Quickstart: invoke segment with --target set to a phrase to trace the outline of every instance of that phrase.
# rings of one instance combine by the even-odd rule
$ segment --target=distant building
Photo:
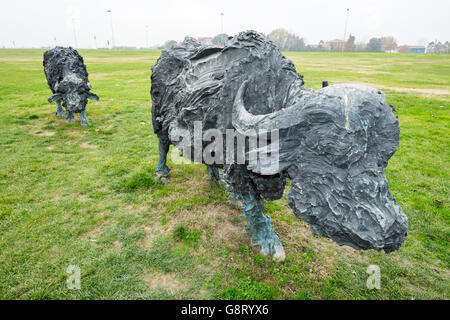
[[[342,50],[343,47],[345,42],[344,41],[339,39],[334,39],[336,40],[331,40],[326,42],[324,46],[325,50],[331,51],[335,51]]]
[[[214,38],[210,37],[199,37],[197,40],[203,45],[212,45],[212,39]]]
[[[398,48],[398,52],[401,53],[422,53],[422,54],[426,53],[426,49],[425,46],[419,46],[407,45],[403,45]]]

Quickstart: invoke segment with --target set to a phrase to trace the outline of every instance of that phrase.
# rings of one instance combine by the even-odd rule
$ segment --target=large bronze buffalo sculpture
[[[165,164],[170,143],[183,150],[184,157],[206,164],[211,175],[227,185],[236,198],[241,200],[244,215],[248,220],[246,231],[252,235],[252,244],[261,246],[261,253],[282,260],[285,256],[283,247],[272,227],[270,217],[263,214],[265,200],[272,201],[282,197],[288,177],[292,184],[286,199],[296,216],[309,223],[314,233],[331,239],[341,245],[347,245],[357,249],[374,249],[389,252],[399,249],[407,234],[407,218],[390,193],[384,170],[399,144],[399,124],[392,107],[386,104],[384,92],[362,85],[343,84],[328,86],[319,90],[305,88],[302,75],[297,73],[292,62],[283,56],[276,45],[265,36],[253,31],[247,31],[229,39],[224,46],[204,46],[188,36],[184,42],[169,50],[164,50],[157,62],[152,68],[151,87],[153,128],[159,139],[160,157],[155,174],[168,177],[170,168]]]

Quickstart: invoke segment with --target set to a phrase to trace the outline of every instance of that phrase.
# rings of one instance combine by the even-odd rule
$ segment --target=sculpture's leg
[[[206,166],[207,170],[208,176],[210,179],[214,179],[218,181],[220,178],[220,173],[218,169],[214,167],[208,165]]]
[[[272,227],[271,222],[271,218],[262,214],[264,207],[264,200],[258,196],[252,195],[254,194],[246,195],[239,194],[235,196],[244,202],[242,208],[244,215],[248,220],[248,224],[244,230],[248,233],[252,235],[252,244],[261,246],[261,254],[266,255],[266,256],[272,254],[275,259],[281,261],[285,259],[285,253],[281,242]]]
[[[64,117],[64,111],[61,105],[61,100],[57,100],[56,103],[57,103],[57,107],[56,116],[60,118]]]
[[[228,185],[226,182],[222,173],[220,173],[218,168],[207,165],[206,167],[207,167],[208,176],[211,180],[213,179],[222,186],[226,188],[228,191]]]
[[[73,113],[67,110],[66,111],[66,122],[69,123],[74,123],[75,121]]]
[[[160,177],[168,177],[169,175],[170,168],[166,165],[167,155],[167,154],[169,150],[170,144],[168,141],[166,142],[159,139],[159,158],[158,163],[155,170],[155,176]]]
[[[80,121],[81,125],[90,125],[90,123],[87,118],[86,115],[86,113],[84,109],[80,114]]]

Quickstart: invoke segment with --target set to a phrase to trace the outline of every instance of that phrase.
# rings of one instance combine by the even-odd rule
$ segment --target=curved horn
[[[271,131],[277,129],[289,128],[303,121],[303,116],[305,108],[301,108],[298,104],[272,113],[259,115],[253,115],[245,109],[243,96],[248,86],[248,82],[246,79],[241,85],[236,95],[233,107],[232,120],[233,125],[241,134],[250,135],[256,131]]]

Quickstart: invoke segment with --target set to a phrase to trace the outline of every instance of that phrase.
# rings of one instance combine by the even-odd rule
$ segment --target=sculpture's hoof
[[[154,175],[155,179],[163,182],[166,183],[168,182],[170,177],[168,172],[156,171]]]
[[[279,247],[275,247],[275,253],[273,253],[273,259],[277,260],[278,261],[284,261],[286,256],[285,257],[285,252],[283,246]]]
[[[239,208],[241,208],[243,207],[243,203],[241,199],[237,198],[233,193],[228,196],[228,201],[233,205]],[[244,231],[245,232],[247,232],[245,228]]]
[[[66,123],[75,123],[75,119],[66,119]]]
[[[166,165],[157,165],[156,169],[155,170],[154,176],[158,178],[159,177],[163,177],[168,178],[169,176],[170,168]]]
[[[63,112],[61,113],[56,112],[56,116],[59,118],[64,118],[65,114]]]
[[[281,261],[285,261],[285,253],[284,248],[276,233],[272,230],[266,230],[265,232],[261,232],[261,230],[255,235],[250,228],[248,224],[244,229],[244,233],[251,234],[252,236],[251,244],[254,246],[260,246],[260,253],[265,256],[272,256],[274,260]]]
[[[91,125],[89,121],[82,121],[79,123],[83,126],[87,126]]]
[[[280,261],[284,261],[285,259],[285,252],[283,247],[280,241],[276,235],[274,236],[277,238],[269,239],[265,239],[262,241],[255,241],[257,242],[252,241],[252,245],[257,245],[261,247],[260,252],[262,255],[267,256],[272,256],[274,260]]]

